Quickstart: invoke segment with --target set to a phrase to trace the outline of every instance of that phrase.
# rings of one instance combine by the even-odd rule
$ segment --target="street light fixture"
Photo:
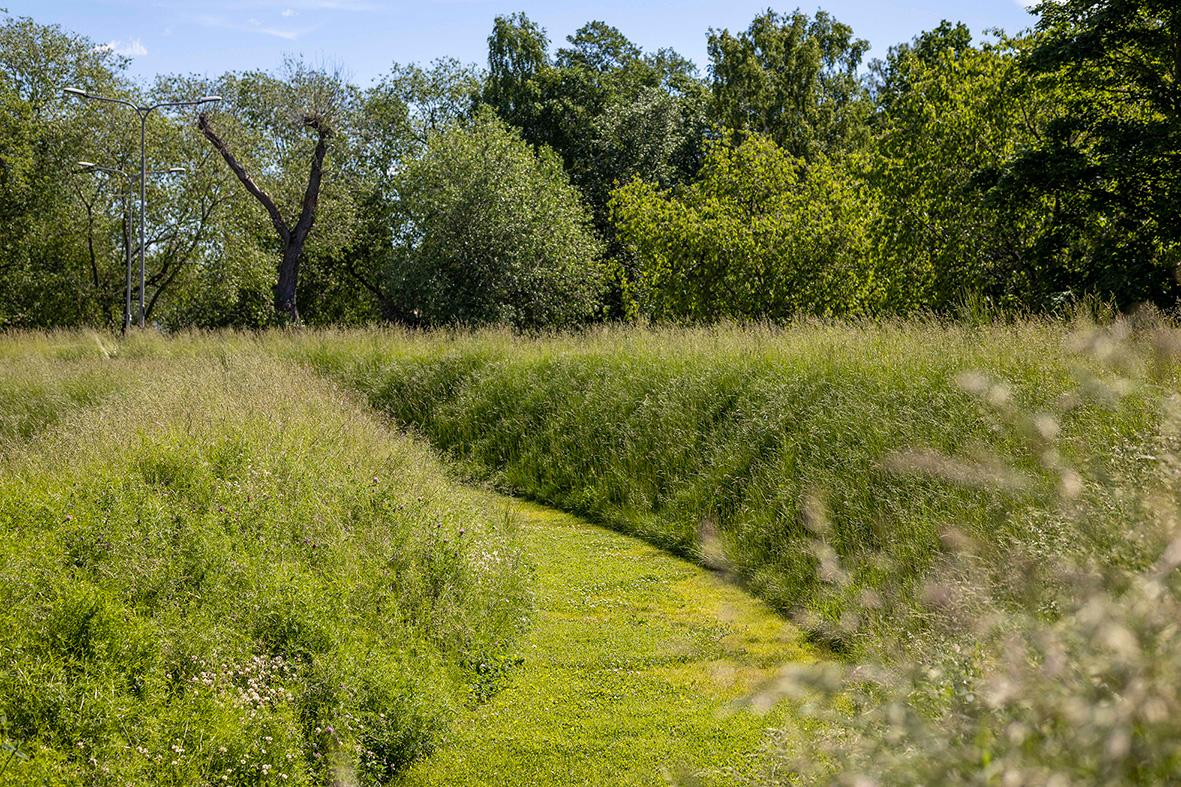
[[[129,330],[131,323],[132,279],[131,246],[129,234],[125,234],[124,240],[125,244],[126,277],[125,298],[123,322],[123,334]],[[122,177],[127,185],[127,206],[133,201],[133,177],[122,170],[100,166],[93,162],[85,161],[76,162],[81,171],[93,173],[99,172]],[[142,253],[141,256],[140,323],[143,327],[144,311],[144,291],[142,269]],[[146,172],[150,175],[182,174],[188,171],[180,167],[174,167],[167,170]],[[127,229],[125,233],[130,233],[130,217],[125,215]],[[141,253],[143,239],[141,234]]]
[[[140,244],[139,248],[140,278],[139,324],[142,329],[145,325],[145,256],[146,234],[146,179],[147,175],[146,160],[146,127],[147,119],[154,110],[165,108],[194,106],[223,100],[218,95],[207,95],[195,100],[171,102],[164,102],[144,107],[126,100],[95,95],[74,87],[68,87],[63,90],[66,95],[84,99],[116,104],[127,107],[136,112],[141,124],[140,155]]]

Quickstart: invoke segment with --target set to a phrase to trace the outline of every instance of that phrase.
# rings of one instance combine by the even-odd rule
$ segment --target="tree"
[[[300,320],[297,304],[299,270],[306,242],[316,220],[329,145],[342,119],[347,90],[336,74],[312,70],[300,62],[288,62],[288,79],[281,81],[258,74],[251,75],[244,81],[258,92],[253,96],[239,84],[235,95],[237,108],[247,123],[253,121],[272,142],[282,165],[301,157],[293,151],[300,148],[299,131],[311,132],[313,144],[307,178],[292,221],[286,218],[272,193],[254,179],[213,126],[212,113],[206,111],[199,116],[199,128],[246,190],[263,206],[278,237],[280,254],[276,283],[273,289],[275,311],[280,320],[293,323]]]
[[[394,227],[396,260],[387,289],[401,311],[426,325],[504,323],[526,328],[571,325],[590,319],[597,310],[609,270],[600,261],[600,249],[577,191],[572,188],[557,157],[545,148],[535,152],[518,134],[488,112],[481,112],[468,124],[433,133],[422,155],[407,162],[397,179],[398,219]]]
[[[1034,45],[1025,62],[1031,74],[1064,87],[1063,107],[1034,147],[1014,158],[1003,181],[1008,199],[1046,199],[1052,203],[1052,221],[1040,241],[1038,252],[1047,263],[1046,276],[1057,287],[1067,286],[1108,296],[1124,307],[1147,300],[1171,307],[1179,295],[1176,275],[1181,259],[1181,7],[1174,0],[1066,0],[1040,3]]]
[[[612,189],[640,174],[665,185],[685,181],[700,167],[702,145],[707,126],[705,90],[692,63],[669,49],[646,54],[615,27],[595,20],[578,29],[551,58],[547,33],[524,15],[497,18],[489,44],[489,74],[483,99],[506,123],[516,126],[531,145],[551,147],[561,158],[573,184],[579,188],[591,210],[595,226],[613,256],[621,254],[606,207]]]
[[[549,64],[549,40],[544,30],[521,12],[506,16],[496,17],[488,42],[489,55],[482,100],[494,109],[502,119],[520,129],[525,139],[534,144],[545,144],[548,140],[540,123],[542,92],[541,79]]]
[[[88,245],[87,228],[90,222],[78,205],[78,189],[87,187],[76,176],[77,162],[95,135],[104,108],[62,99],[62,85],[74,85],[110,95],[128,95],[121,73],[128,62],[85,38],[52,25],[41,25],[28,18],[8,17],[0,25],[0,326],[43,327],[57,325],[98,324],[115,319],[109,306],[120,301],[109,286],[111,268],[123,260],[100,242]],[[92,217],[106,229],[106,201],[96,200]]]
[[[365,299],[353,298],[354,310],[348,313],[334,312],[334,322],[349,322],[355,317],[379,317],[404,323],[413,321],[413,316],[400,311],[398,304],[387,291],[387,276],[394,263],[394,249],[390,241],[390,227],[395,223],[398,206],[397,180],[406,162],[422,155],[431,137],[469,119],[480,94],[481,84],[478,68],[444,58],[424,67],[416,65],[397,65],[362,96],[356,127],[356,144],[349,168],[350,186],[356,196],[356,226],[347,243],[334,257],[332,267],[363,288],[371,305],[368,314],[358,305]]]
[[[865,125],[870,109],[868,94],[857,72],[869,43],[853,37],[853,29],[821,11],[812,18],[798,11],[787,16],[770,10],[756,17],[746,31],[736,34],[710,29],[708,40],[713,101],[711,117],[719,128],[765,134],[794,156],[810,159],[820,154],[832,155],[858,146],[865,140]]]
[[[636,254],[636,269],[627,286],[635,311],[650,318],[703,321],[732,318],[785,320],[797,315],[852,315],[875,311],[880,304],[881,274],[874,267],[868,230],[872,223],[874,201],[861,181],[823,157],[808,164],[780,148],[768,136],[749,134],[736,144],[726,141],[712,144],[698,179],[685,188],[668,190],[638,179],[615,191],[610,202],[620,235]]]
[[[546,141],[561,155],[572,178],[590,204],[601,234],[610,241],[612,234],[607,205],[611,190],[639,175],[666,186],[689,179],[700,164],[701,139],[706,127],[704,91],[693,64],[670,49],[646,54],[615,28],[597,20],[582,27],[567,39],[569,46],[558,50],[544,93],[551,131]]]
[[[1005,38],[975,45],[966,26],[945,23],[890,51],[884,63],[876,63],[874,92],[878,102],[871,143],[862,158],[864,172],[880,200],[880,223],[874,230],[876,253],[891,272],[890,308],[902,312],[922,308],[943,311],[957,307],[967,294],[982,294],[1009,306],[1033,306],[1032,296],[1047,297],[1036,285],[1034,244],[1047,212],[1042,204],[998,198],[995,175],[1020,151],[1033,145],[1048,121],[1053,97],[1033,82],[1020,66],[1023,40]]]

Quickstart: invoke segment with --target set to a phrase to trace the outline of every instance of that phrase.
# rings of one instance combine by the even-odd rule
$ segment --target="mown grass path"
[[[760,769],[767,728],[784,723],[787,707],[761,715],[736,704],[788,661],[815,660],[816,655],[772,609],[718,576],[636,540],[538,505],[494,497],[490,504],[509,507],[522,523],[522,541],[536,568],[536,616],[523,648],[524,661],[496,697],[462,716],[438,751],[405,774],[404,785],[657,784],[691,774],[721,783]]]

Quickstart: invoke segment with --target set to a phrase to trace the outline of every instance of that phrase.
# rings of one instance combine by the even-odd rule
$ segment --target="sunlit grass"
[[[4,655],[4,742],[38,754],[8,767],[23,780],[115,781],[201,781],[243,764],[315,783],[327,774],[323,718],[351,718],[336,748],[350,777],[378,781],[412,763],[416,781],[491,780],[533,761],[532,781],[605,780],[611,759],[629,760],[632,774],[666,773],[676,763],[727,782],[1158,783],[1177,770],[1181,685],[1177,641],[1179,332],[1163,321],[1143,319],[1104,325],[1031,321],[973,326],[923,322],[697,329],[608,328],[574,336],[384,331],[105,337],[72,334],[0,338],[0,434]],[[779,626],[774,614],[735,639],[724,607],[699,570],[648,549],[642,561],[601,531],[546,522],[525,529],[540,591],[523,665],[510,642],[522,626],[526,583],[516,558],[483,581],[493,555],[516,554],[508,521],[445,480],[433,458],[299,364],[306,363],[446,452],[465,474],[606,524],[723,573],[793,617],[819,649],[757,633]],[[239,717],[222,664],[256,664],[284,694],[267,695],[266,732]],[[695,692],[680,738],[662,727],[686,686]],[[368,689],[323,695],[325,674]],[[713,711],[736,697],[743,710],[719,723]],[[401,708],[393,722],[365,713],[376,706]],[[759,744],[764,727],[778,728],[770,749]],[[265,762],[255,740],[285,759]],[[618,701],[619,719],[593,715]]]
[[[379,420],[314,376],[253,352],[214,353],[194,342],[159,360],[134,343],[103,353],[83,337],[50,337],[21,347],[21,339],[6,339],[0,401],[9,442],[0,473],[0,707],[5,745],[17,749],[0,778],[5,784],[321,784],[333,778],[379,783],[432,749],[456,712],[494,691],[478,665],[504,658],[525,621],[527,583],[510,530],[445,478],[432,454],[383,426]]]
[[[410,770],[402,784],[417,785],[659,784],[669,778],[694,776],[712,784],[730,784],[738,773],[750,777],[765,772],[770,761],[764,732],[769,725],[800,725],[785,704],[769,717],[737,705],[777,673],[783,664],[809,662],[819,657],[782,618],[723,579],[647,545],[538,506],[518,503],[512,507],[522,521],[522,542],[537,572],[537,616],[522,644],[523,663],[512,673],[500,695],[462,718],[439,751]]]
[[[1008,541],[1055,537],[1081,549],[1110,549],[1112,561],[1137,561],[1104,527],[1067,535],[1029,529],[1058,480],[1025,445],[1038,413],[1049,412],[1082,381],[1111,376],[1098,361],[1068,348],[1069,326],[1036,322],[976,328],[930,323],[871,325],[803,325],[788,329],[606,330],[589,336],[521,339],[499,332],[455,336],[368,333],[306,337],[298,351],[314,365],[367,395],[374,404],[452,454],[464,467],[502,487],[580,513],[688,556],[701,557],[702,530],[717,531],[725,562],[759,593],[783,609],[811,612],[817,632],[840,644],[840,616],[861,591],[914,585],[941,553],[941,533],[953,524],[1001,550]],[[1057,447],[1066,461],[1098,462],[1109,473],[1136,471],[1136,455],[1153,437],[1159,403],[1176,379],[1176,364],[1158,366],[1149,350],[1127,358],[1146,379],[1120,396],[1084,398],[1062,415]],[[810,496],[822,497],[833,525],[825,540],[838,554],[859,564],[846,600],[823,593],[802,507]],[[1010,424],[998,419],[989,404],[962,384],[965,371],[1002,381],[995,394],[1030,417]],[[923,469],[936,456],[958,457],[955,471],[980,480],[979,484],[948,484]],[[1011,457],[1019,483],[994,485],[995,464]]]

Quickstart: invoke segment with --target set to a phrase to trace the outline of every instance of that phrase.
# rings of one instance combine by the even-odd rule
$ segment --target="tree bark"
[[[297,304],[298,271],[304,245],[314,223],[322,180],[324,160],[331,131],[324,123],[314,117],[304,122],[317,133],[317,142],[313,154],[307,187],[304,194],[298,218],[293,228],[286,222],[273,199],[253,180],[212,127],[206,113],[200,113],[198,127],[222,157],[246,190],[260,202],[266,210],[279,237],[281,253],[276,284],[273,289],[275,311],[281,322],[296,324],[299,320]]]

